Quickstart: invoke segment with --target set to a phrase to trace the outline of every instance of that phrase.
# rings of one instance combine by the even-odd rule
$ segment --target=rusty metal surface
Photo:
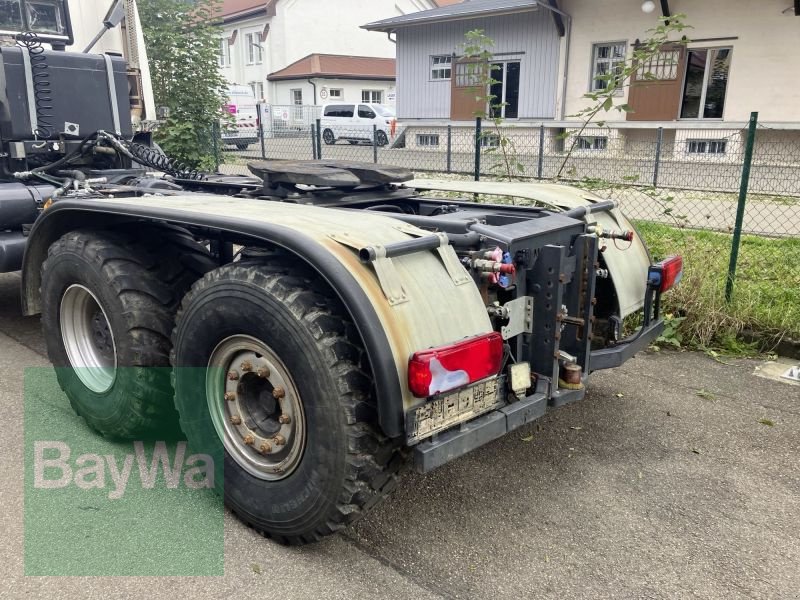
[[[305,184],[310,185],[340,187],[348,187],[364,185],[386,184],[413,180],[413,174],[405,168],[350,161],[324,160],[307,161],[279,160],[266,160],[248,163],[248,168],[254,175],[274,183]]]
[[[405,302],[393,305],[388,301],[372,266],[361,262],[356,250],[336,241],[332,236],[352,235],[371,244],[382,245],[412,239],[409,225],[378,213],[335,209],[216,196],[187,195],[166,197],[122,198],[96,201],[95,206],[134,207],[138,209],[167,209],[174,215],[184,214],[190,222],[192,215],[220,216],[228,221],[240,219],[251,224],[259,221],[285,227],[297,232],[325,249],[350,272],[369,299],[389,340],[402,390],[406,409],[416,402],[407,387],[407,358],[416,351],[453,342],[468,337],[492,331],[491,323],[478,289],[473,285],[457,285],[436,252],[421,252],[390,259],[406,298]],[[454,250],[449,246],[441,250],[456,258]],[[428,232],[417,230],[417,236]]]
[[[560,211],[596,203],[607,199],[580,189],[565,185],[545,183],[522,182],[462,181],[415,179],[404,185],[421,192],[428,190],[524,199]],[[642,308],[646,290],[647,273],[650,263],[650,257],[642,240],[636,235],[632,242],[607,243],[603,256],[616,289],[620,306],[621,316],[626,316]],[[607,230],[635,230],[632,225],[619,209],[608,212],[593,214],[586,219],[590,223],[597,223]]]

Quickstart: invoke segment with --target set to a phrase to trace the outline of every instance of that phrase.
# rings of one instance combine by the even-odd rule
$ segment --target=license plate
[[[408,442],[413,443],[499,407],[504,404],[499,392],[498,378],[495,377],[462,389],[441,395],[414,409],[409,413],[407,430],[408,434]]]

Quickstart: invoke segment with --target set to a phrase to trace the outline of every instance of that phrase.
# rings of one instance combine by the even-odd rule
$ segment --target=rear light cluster
[[[481,380],[498,373],[501,369],[504,351],[503,337],[497,332],[491,333],[449,345],[418,352],[413,355],[409,361],[408,376],[410,390],[415,397],[424,398],[458,388]]]
[[[683,270],[683,261],[681,256],[673,256],[651,266],[648,275],[648,283],[663,292],[667,291],[680,282]]]

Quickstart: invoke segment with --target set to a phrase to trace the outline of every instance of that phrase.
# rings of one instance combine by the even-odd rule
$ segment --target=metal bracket
[[[391,306],[401,304],[409,301],[405,290],[402,285],[401,278],[397,271],[392,259],[386,257],[385,248],[381,245],[363,241],[347,233],[332,234],[328,237],[339,243],[357,251],[364,247],[370,246],[376,250],[377,258],[370,263],[374,269],[384,295]]]
[[[439,256],[453,283],[458,286],[473,282],[472,278],[460,262],[454,249],[449,244],[449,240],[446,234],[441,232],[431,232],[406,224],[399,224],[395,226],[398,230],[411,236],[420,237],[433,234],[438,236],[442,241],[442,245],[436,249]]]
[[[528,296],[524,296],[508,302],[503,305],[503,309],[507,311],[508,324],[501,328],[502,337],[506,340],[516,336],[522,333],[532,333],[533,329],[533,297]]]

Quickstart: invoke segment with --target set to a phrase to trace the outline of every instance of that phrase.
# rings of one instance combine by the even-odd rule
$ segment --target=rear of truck
[[[392,217],[421,228],[416,237],[403,242],[359,250],[365,264],[401,262],[418,253],[446,253],[440,273],[417,273],[425,282],[452,273],[466,277],[480,299],[481,309],[453,304],[433,310],[436,319],[467,324],[474,310],[483,310],[488,325],[446,343],[412,348],[401,359],[405,368],[404,441],[413,451],[415,469],[426,472],[542,416],[549,409],[582,399],[591,372],[618,366],[654,341],[664,328],[659,313],[661,295],[679,281],[683,266],[679,256],[652,265],[646,248],[614,202],[592,198],[563,211],[427,199],[423,196],[414,199],[413,214],[396,214]],[[625,324],[636,323],[635,329],[625,336]],[[431,316],[418,317],[424,323]]]

